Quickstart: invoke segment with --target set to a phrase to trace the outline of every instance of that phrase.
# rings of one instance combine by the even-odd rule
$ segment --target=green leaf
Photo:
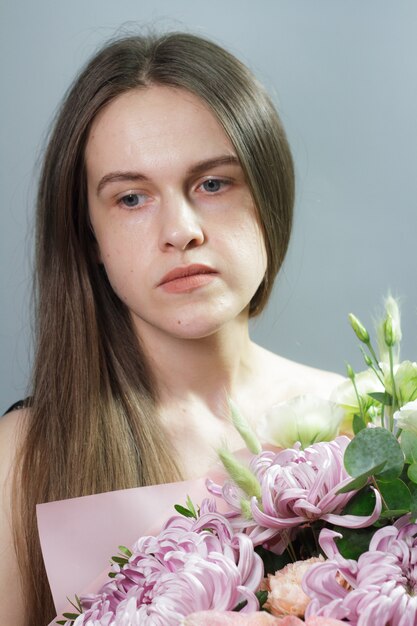
[[[406,484],[401,479],[397,479],[387,482],[377,480],[377,484],[385,505],[390,510],[404,510],[408,512],[411,506],[411,494]]]
[[[342,538],[337,538],[336,540],[338,549],[344,558],[357,560],[361,554],[367,551],[373,535],[377,529],[371,526],[366,528],[358,529],[351,529],[338,527],[334,527],[335,531],[343,535]]]
[[[264,576],[267,576],[269,574],[275,574],[279,570],[292,561],[291,557],[286,549],[283,554],[277,555],[267,550],[261,546],[255,547],[255,551],[262,559],[264,566]]]
[[[372,474],[382,480],[390,481],[400,475],[404,465],[404,455],[398,442],[395,436],[385,428],[377,427],[363,429],[354,437],[347,447],[344,456],[344,462],[347,472],[354,478]],[[384,462],[383,469],[379,470],[372,469]]]
[[[180,505],[176,504],[174,507],[177,512],[182,515],[189,518],[193,518],[195,517],[192,511],[191,511],[184,507]]]
[[[113,562],[121,566],[127,565],[128,561],[126,558],[118,556],[112,556],[111,559]]]
[[[353,418],[352,425],[353,431],[355,435],[366,427],[365,421],[363,419],[360,415],[356,414],[355,414]]]
[[[369,516],[374,511],[376,499],[375,492],[369,486],[355,494],[343,509],[343,514],[355,515],[364,516]]]
[[[80,614],[78,612],[77,614],[73,613],[64,613],[62,614],[66,619],[73,620],[74,620],[78,618]]]
[[[386,406],[392,406],[393,397],[387,392],[374,392],[368,394],[371,398],[382,404]]]
[[[416,484],[412,482],[408,484],[408,485],[411,495],[411,504],[410,509],[412,516],[416,515],[417,513],[417,484]]]
[[[108,575],[108,577],[113,578],[115,578],[117,574],[115,573],[117,572],[109,572]]]
[[[65,626],[66,625],[68,621],[66,620],[58,620],[60,621],[56,621],[56,625],[57,624],[61,626]]]
[[[365,473],[361,475],[356,477],[346,485],[342,488],[338,490],[337,494],[350,492],[349,491],[362,489],[367,483],[370,477],[379,473],[386,465],[386,461],[383,462],[368,469]]]
[[[197,513],[194,506],[192,501],[189,495],[187,495],[186,504],[189,510],[193,515],[194,518],[197,519]]]
[[[267,600],[268,596],[268,591],[264,590],[263,591],[259,591],[255,592],[255,596],[257,597],[261,610]]]
[[[411,464],[417,461],[417,434],[409,431],[402,431],[400,440],[400,444],[404,454],[406,462]]]
[[[75,597],[75,602],[71,600],[68,596],[66,598],[69,603],[80,613],[82,612],[82,607],[80,599],[76,594]]]
[[[417,463],[413,463],[411,464],[410,464],[407,471],[407,475],[411,482],[412,481],[413,483],[417,483]]]
[[[123,546],[118,546],[119,551],[123,554],[127,556],[126,557],[130,558],[132,555],[132,553],[127,547]]]

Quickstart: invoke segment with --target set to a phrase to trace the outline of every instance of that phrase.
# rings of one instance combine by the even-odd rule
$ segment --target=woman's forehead
[[[145,170],[157,168],[161,171],[167,168],[174,168],[178,165],[191,166],[194,162],[226,155],[236,155],[233,145],[215,116],[205,103],[195,95],[185,90],[160,85],[135,89],[119,96],[105,107],[98,115],[91,128],[86,149],[87,171],[93,176],[97,169],[102,176],[105,169],[140,167]]]

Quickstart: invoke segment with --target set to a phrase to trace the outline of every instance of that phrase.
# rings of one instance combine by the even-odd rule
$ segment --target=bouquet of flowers
[[[273,407],[266,416],[261,431],[264,439],[284,449],[264,452],[256,436],[231,401],[231,417],[253,456],[247,466],[224,448],[218,454],[229,476],[221,483],[206,481],[211,498],[206,498],[197,509],[189,498],[165,524],[157,536],[142,536],[131,549],[120,547],[120,554],[113,557],[109,581],[95,594],[76,598],[73,612],[67,613],[56,623],[68,626],[134,626],[143,624],[197,626],[221,624],[321,625],[384,626],[413,626],[417,621],[417,363],[399,360],[401,333],[398,305],[393,298],[387,298],[384,317],[377,327],[378,349],[372,343],[368,331],[353,314],[349,321],[361,344],[366,370],[357,374],[347,365],[348,378],[334,392],[330,402],[307,396]],[[228,504],[226,514],[217,512],[216,498]],[[340,424],[351,429],[350,436],[337,435]]]

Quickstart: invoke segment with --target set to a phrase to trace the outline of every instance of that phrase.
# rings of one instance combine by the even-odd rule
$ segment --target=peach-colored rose
[[[196,612],[184,618],[183,626],[281,626],[281,620],[278,619],[263,611],[252,613],[245,613],[229,611],[224,612],[210,611]],[[292,626],[290,623],[286,626]],[[298,626],[298,623],[293,625]]]
[[[345,623],[331,618],[310,616],[305,623],[296,616],[286,616],[282,618],[277,618],[263,611],[252,613],[246,613],[228,611],[224,612],[208,611],[196,612],[186,617],[182,623],[182,626],[345,626]]]
[[[304,626],[346,626],[346,622],[343,622],[337,619],[334,619],[329,617],[325,617],[311,616],[305,622]],[[286,625],[281,623],[279,626],[291,626],[290,624]]]
[[[302,578],[311,565],[324,559],[321,557],[313,557],[306,560],[288,564],[282,569],[276,572],[275,575],[269,575],[267,580],[266,587],[268,591],[268,599],[264,606],[274,615],[279,617],[289,615],[303,617],[307,606],[309,602],[309,598],[304,592],[301,586]]]
[[[346,623],[336,619],[326,617],[322,617],[312,616],[304,622],[297,617],[293,616],[287,616],[282,618],[281,618],[276,621],[276,626],[346,626]]]

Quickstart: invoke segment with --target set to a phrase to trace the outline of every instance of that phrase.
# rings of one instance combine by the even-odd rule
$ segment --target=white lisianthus
[[[417,362],[403,361],[399,365],[395,370],[395,381],[397,393],[400,399],[400,402],[405,403],[417,399]]]
[[[417,434],[417,399],[402,406],[399,410],[394,413],[394,418],[397,428],[404,430],[413,432]]]
[[[350,378],[340,383],[333,391],[330,397],[331,401],[341,405],[345,411],[345,419],[351,422],[354,415],[360,411],[354,386]],[[366,409],[373,404],[373,400],[369,397],[368,393],[384,392],[384,386],[375,373],[371,368],[355,375],[355,383],[358,394],[363,399]]]
[[[258,434],[264,441],[280,447],[287,448],[293,446],[298,440],[304,448],[316,442],[330,441],[337,436],[340,424],[344,416],[344,412],[342,408],[334,403],[312,395],[301,395],[286,402],[274,405],[265,414],[258,427]]]

